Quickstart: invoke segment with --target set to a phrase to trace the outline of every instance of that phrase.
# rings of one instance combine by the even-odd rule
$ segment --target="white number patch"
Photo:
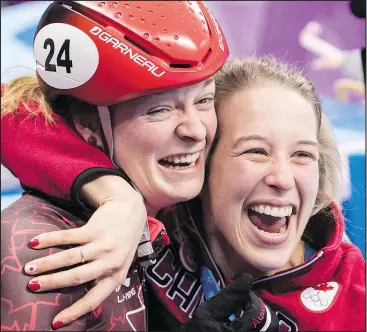
[[[97,47],[92,39],[85,33],[81,30],[68,24],[60,23],[53,23],[42,28],[38,33],[35,39],[34,46],[34,55],[37,62],[37,72],[47,84],[55,88],[62,89],[69,89],[77,87],[87,82],[94,74],[98,66],[99,60],[99,55]]]

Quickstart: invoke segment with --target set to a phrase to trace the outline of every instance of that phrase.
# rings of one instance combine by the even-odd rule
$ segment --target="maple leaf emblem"
[[[327,284],[329,283],[323,283],[318,285],[314,287],[313,286],[314,290],[318,290],[321,291],[326,292],[330,290],[333,290],[334,288],[333,286],[329,285]]]

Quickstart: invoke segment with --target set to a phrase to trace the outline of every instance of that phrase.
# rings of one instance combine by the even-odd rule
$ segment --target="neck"
[[[268,272],[264,275],[269,276],[274,275],[275,273],[290,269],[300,265],[304,263],[304,258],[305,252],[304,245],[304,241],[300,240],[292,254],[289,261],[281,268],[273,271]]]
[[[221,234],[217,234],[215,235],[211,234],[209,242],[210,251],[215,261],[218,265],[225,276],[233,280],[243,273],[251,274],[254,280],[259,278],[265,275],[264,271],[259,270],[255,268],[243,260],[243,259]]]
[[[158,213],[159,209],[156,208],[147,203],[147,201],[143,201],[145,202],[145,206],[147,211],[147,215],[151,217],[156,217]]]
[[[292,255],[287,263],[279,269],[270,271],[263,271],[256,268],[247,263],[243,259],[219,232],[205,232],[209,234],[208,241],[211,254],[225,276],[235,280],[241,273],[249,273],[253,278],[255,280],[261,277],[274,275],[276,273],[301,265],[304,261],[304,242],[300,240]]]

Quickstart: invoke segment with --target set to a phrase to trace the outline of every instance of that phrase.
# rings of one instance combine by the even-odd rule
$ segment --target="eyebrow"
[[[249,136],[243,136],[237,139],[233,144],[232,148],[235,149],[242,143],[245,142],[253,140],[257,140],[261,141],[266,142],[266,139],[264,137],[257,135],[251,135]]]
[[[168,91],[160,92],[152,94],[139,97],[131,100],[134,104],[139,104],[148,98],[148,97],[157,96],[163,95],[173,91],[175,90],[170,90],[172,91]],[[204,82],[203,88],[204,88],[211,84],[215,80],[213,76],[205,81]]]
[[[267,139],[264,137],[257,135],[251,135],[249,136],[243,136],[237,139],[233,144],[232,149],[234,149],[235,150],[241,143],[249,141],[254,140],[265,142],[267,142]],[[309,140],[301,140],[296,143],[298,144],[302,144],[311,145],[317,147],[319,146],[319,143],[315,141]]]
[[[310,145],[318,147],[319,145],[320,144],[316,141],[308,140],[301,140],[296,143],[298,144],[303,144]]]
[[[204,87],[208,86],[209,85],[213,82],[214,82],[215,78],[214,80],[214,77],[212,77],[208,79],[204,82]]]

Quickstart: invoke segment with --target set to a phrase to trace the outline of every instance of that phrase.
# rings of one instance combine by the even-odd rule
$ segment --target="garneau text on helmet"
[[[112,44],[112,48],[116,49],[120,49],[120,52],[124,55],[128,54],[130,59],[134,61],[135,63],[141,67],[147,67],[149,72],[153,74],[154,76],[159,77],[163,76],[166,72],[161,69],[160,73],[158,72],[160,68],[150,61],[149,61],[142,55],[137,52],[135,52],[127,45],[123,42],[116,38],[111,36],[112,35],[105,31],[101,28],[95,25],[90,31],[90,33],[96,36],[107,44]]]

